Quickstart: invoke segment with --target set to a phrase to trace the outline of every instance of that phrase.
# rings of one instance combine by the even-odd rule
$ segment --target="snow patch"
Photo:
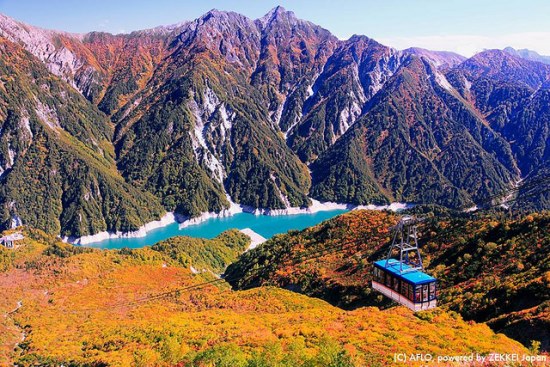
[[[311,85],[310,84],[307,88],[307,98],[311,97],[314,93],[313,89]]]
[[[466,78],[464,78],[464,82],[465,88],[469,93],[471,91],[472,83]]]

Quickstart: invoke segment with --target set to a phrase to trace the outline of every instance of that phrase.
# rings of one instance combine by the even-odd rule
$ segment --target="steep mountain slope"
[[[0,300],[0,313],[9,315],[0,319],[0,332],[4,337],[0,346],[0,364],[25,366],[42,365],[99,366],[192,366],[211,365],[245,367],[273,365],[288,367],[324,366],[395,366],[394,353],[431,353],[435,355],[459,355],[472,353],[528,353],[519,343],[492,332],[487,326],[464,322],[457,314],[438,311],[416,315],[403,308],[382,311],[375,308],[367,308],[345,311],[318,300],[280,289],[269,287],[240,292],[231,291],[221,279],[215,284],[203,284],[216,279],[210,274],[208,263],[217,268],[217,260],[203,260],[200,251],[203,244],[188,238],[176,239],[180,245],[117,251],[85,249],[64,244],[35,230],[25,230],[26,239],[17,250],[0,250],[0,276],[0,286],[4,293]],[[226,250],[222,243],[239,248],[243,235],[237,232],[226,234],[204,244],[211,247],[211,254],[225,255]],[[197,262],[204,264],[206,271],[194,275],[189,268],[198,266]]]
[[[362,204],[373,202],[402,201],[424,203],[438,203],[447,206],[459,207],[505,189],[517,175],[508,143],[486,125],[476,111],[468,107],[442,74],[427,59],[410,56],[368,105],[368,112],[358,120],[351,129],[316,161],[311,166],[313,173],[313,186],[311,192],[314,197],[325,200]]]
[[[74,77],[77,88],[102,111],[109,115],[113,115],[136,93],[143,89],[153,76],[156,68],[166,56],[166,44],[170,38],[166,36],[172,31],[160,29],[140,32],[136,32],[126,35],[115,35],[95,32],[87,34],[82,37],[81,47],[85,48],[86,56],[90,58],[90,63],[95,66],[97,75],[96,81],[84,72],[77,73]]]
[[[156,66],[164,56],[165,44],[170,38],[169,34],[182,25],[135,32],[128,35],[113,35],[105,33],[95,32],[83,35],[41,29],[15,20],[0,13],[0,35],[9,40],[20,45],[44,63],[50,72],[58,76],[73,86],[108,115],[115,111],[134,93],[143,87]]]
[[[279,6],[255,22],[261,34],[259,59],[251,78],[251,84],[256,88],[260,89],[268,102],[268,109],[273,125],[279,127],[285,135],[301,120],[304,101],[313,93],[312,89],[327,60],[331,55],[339,41],[329,31],[311,23],[297,18],[293,13]]]
[[[288,206],[308,206],[308,200],[305,194],[309,186],[309,176],[306,168],[286,145],[272,124],[261,93],[249,83],[253,71],[252,66],[258,62],[259,33],[254,22],[238,14],[213,11],[189,25],[172,46],[172,53],[155,74],[150,86],[134,97],[136,107],[120,120],[117,128],[116,143],[120,169],[127,179],[142,185],[162,197],[166,206],[188,215],[196,215],[203,211],[218,211],[229,205],[225,197],[227,192],[235,202],[255,207],[282,209]],[[189,201],[190,195],[198,195],[203,201]],[[176,181],[181,185],[172,195]],[[235,34],[241,35],[241,39],[233,39]]]
[[[227,279],[235,279],[232,283],[238,290],[268,284],[275,285],[323,299],[335,305],[346,308],[364,301],[365,297],[373,298],[371,288],[367,286],[372,268],[368,260],[371,255],[386,245],[390,239],[389,227],[395,225],[399,219],[396,215],[383,211],[353,211],[299,232],[295,231],[284,235],[276,236],[258,247],[243,254],[238,261],[230,265],[225,274]]]
[[[550,182],[550,168],[547,163],[535,169],[536,174],[528,177],[523,181],[519,187],[519,191],[513,203],[513,209],[525,212],[542,211],[547,210],[550,204],[550,192],[548,189]]]
[[[228,207],[227,192],[237,202],[254,207],[283,209],[288,206],[308,206],[306,194],[309,186],[309,175],[306,168],[291,151],[277,134],[278,128],[272,124],[262,96],[249,82],[258,62],[260,43],[260,27],[275,27],[279,20],[272,19],[266,24],[256,23],[238,14],[212,11],[200,19],[170,28],[163,28],[116,36],[94,33],[83,36],[67,35],[26,26],[7,17],[2,17],[3,34],[20,43],[43,60],[51,71],[69,81],[112,119],[116,127],[114,140],[119,169],[127,181],[158,196],[167,210],[173,210],[184,215],[195,216],[205,211],[219,211]],[[231,92],[224,86],[238,83]],[[242,34],[241,40],[231,40],[236,34]],[[57,54],[67,55],[58,61]],[[68,64],[70,60],[79,67]]]
[[[409,54],[414,54],[420,56],[422,56],[432,61],[438,69],[445,71],[453,68],[457,66],[468,58],[453,52],[445,51],[434,51],[416,47],[412,47],[402,51]]]
[[[0,35],[4,38],[17,44],[23,47],[46,65],[49,71],[76,87],[76,76],[80,75],[82,79],[86,79],[85,84],[92,89],[96,89],[98,75],[98,71],[89,60],[94,58],[84,47],[79,47],[81,36],[79,35],[42,29],[18,21],[0,13]],[[85,74],[89,77],[82,78]],[[67,44],[72,45],[67,48]]]
[[[401,63],[402,54],[363,36],[354,36],[347,41],[342,42],[327,61],[322,72],[317,79],[309,97],[303,107],[303,117],[289,133],[289,145],[295,150],[302,160],[309,162],[314,160],[337,140],[356,120],[362,113],[365,104],[379,91]]]
[[[441,280],[444,289],[441,300],[445,307],[459,312],[467,319],[486,321],[492,328],[528,345],[534,340],[540,341],[542,350],[550,349],[550,215],[547,213],[526,215],[519,219],[500,221],[489,218],[479,218],[475,220],[446,220],[431,229],[440,237],[434,240],[426,239],[426,261],[433,270],[433,275]]]
[[[20,62],[28,65],[27,71],[66,85],[48,92],[53,100],[64,100],[63,95],[77,95],[67,108],[61,103],[40,101],[43,116],[80,109],[88,117],[62,120],[66,140],[83,142],[90,156],[80,157],[87,163],[100,161],[116,182],[108,185],[116,198],[129,197],[127,207],[114,197],[102,205],[75,199],[84,188],[66,186],[61,202],[58,194],[44,196],[45,219],[28,206],[37,200],[26,190],[13,190],[6,196],[2,227],[7,227],[17,208],[21,221],[75,236],[105,230],[124,230],[157,217],[162,211],[174,211],[186,217],[228,209],[231,201],[250,207],[283,210],[291,206],[307,207],[311,196],[317,199],[363,204],[399,201],[442,204],[453,207],[469,206],[548,169],[550,159],[548,115],[549,66],[517,57],[502,51],[486,51],[466,60],[457,54],[413,48],[399,52],[361,35],[340,41],[328,31],[278,7],[256,21],[236,13],[213,10],[196,20],[120,35],[93,32],[82,36],[37,28],[0,14],[0,36],[30,53],[3,60],[7,73]],[[10,181],[13,149],[4,142],[0,164],[4,180]],[[24,95],[29,80],[22,80],[4,93],[5,104]],[[516,207],[544,209],[548,202],[544,194],[536,199],[517,201]],[[65,168],[70,183],[84,181],[95,175]],[[29,113],[5,110],[3,124],[17,126],[17,120]],[[103,221],[96,218],[123,212],[131,219]],[[13,128],[11,135],[19,135],[21,149],[26,149],[25,130]],[[58,225],[59,211],[75,200]],[[151,203],[140,219],[138,211]],[[45,144],[53,156],[57,149]],[[57,160],[44,150],[43,157]],[[40,177],[42,187],[50,178]]]
[[[164,211],[153,195],[145,195],[126,183],[116,170],[113,147],[111,143],[112,128],[104,115],[73,89],[48,72],[42,63],[37,61],[19,46],[0,37],[0,68],[1,72],[0,101],[0,112],[2,124],[0,128],[0,201],[3,227],[23,220],[28,224],[62,235],[84,235],[107,230],[134,230],[145,222],[156,219]]]
[[[524,177],[533,173],[535,169],[543,164],[548,164],[550,156],[549,138],[550,134],[550,111],[548,102],[550,97],[550,66],[539,63],[513,57],[507,53],[497,50],[490,50],[478,54],[466,61],[448,74],[449,81],[459,90],[462,96],[473,103],[494,130],[510,143],[518,167]]]
[[[532,340],[540,341],[544,350],[550,349],[549,324],[550,291],[548,280],[550,273],[550,214],[532,214],[519,219],[498,221],[491,217],[437,218],[421,227],[420,243],[427,272],[438,279],[441,289],[438,303],[440,307],[460,312],[465,318],[487,323],[498,332],[503,332],[529,346]],[[246,253],[226,270],[226,276],[238,290],[264,285],[274,285],[324,299],[335,305],[352,308],[365,305],[388,305],[387,301],[368,286],[372,278],[372,262],[385,256],[390,240],[389,228],[400,219],[393,214],[383,212],[353,211],[308,229],[276,237]]]

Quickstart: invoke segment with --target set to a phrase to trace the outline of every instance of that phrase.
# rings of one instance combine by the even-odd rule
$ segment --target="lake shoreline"
[[[362,209],[375,210],[387,210],[397,211],[412,207],[412,204],[398,203],[392,203],[389,205],[375,206],[377,205],[362,205],[346,204],[330,202],[320,202],[312,198],[312,205],[304,208],[296,207],[291,207],[283,209],[277,209],[255,208],[234,203],[230,200],[230,207],[219,212],[206,212],[195,218],[184,217],[176,213],[170,212],[165,213],[159,220],[146,223],[136,231],[122,232],[111,232],[105,231],[90,235],[79,237],[66,237],[60,238],[65,242],[70,244],[83,246],[111,239],[134,238],[140,238],[145,237],[153,230],[161,228],[178,222],[180,229],[190,226],[197,225],[213,218],[223,218],[232,216],[239,213],[248,213],[258,216],[262,215],[269,216],[287,216],[302,214],[311,214],[323,211],[341,210],[345,210],[349,211]]]

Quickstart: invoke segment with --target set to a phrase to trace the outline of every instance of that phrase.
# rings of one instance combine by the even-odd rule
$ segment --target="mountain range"
[[[116,35],[98,32],[75,34],[39,29],[0,14],[0,221],[3,228],[22,223],[64,236],[81,236],[104,231],[131,231],[169,211],[188,217],[228,209],[233,202],[253,208],[280,209],[310,206],[310,198],[356,204],[383,204],[395,201],[438,204],[458,209],[472,206],[549,170],[550,154],[550,67],[524,52],[488,50],[467,59],[457,54],[413,48],[399,51],[360,35],[341,41],[328,31],[278,6],[256,21],[236,13],[213,10],[195,20],[174,25]],[[523,205],[532,209],[550,208],[548,193],[530,193]]]
[[[550,56],[541,55],[538,53],[534,51],[527,49],[515,49],[511,47],[507,47],[502,50],[515,56],[516,56],[533,61],[542,62],[540,63],[550,64]]]

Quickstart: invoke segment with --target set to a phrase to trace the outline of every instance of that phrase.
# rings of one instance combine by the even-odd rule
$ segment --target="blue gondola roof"
[[[393,274],[401,278],[414,284],[421,284],[436,281],[436,279],[431,276],[427,274],[417,270],[401,273],[400,268],[400,262],[395,259],[389,259],[386,268],[386,259],[374,262],[374,264],[380,268],[384,269]],[[403,270],[406,270],[410,268],[407,264],[403,264]]]

